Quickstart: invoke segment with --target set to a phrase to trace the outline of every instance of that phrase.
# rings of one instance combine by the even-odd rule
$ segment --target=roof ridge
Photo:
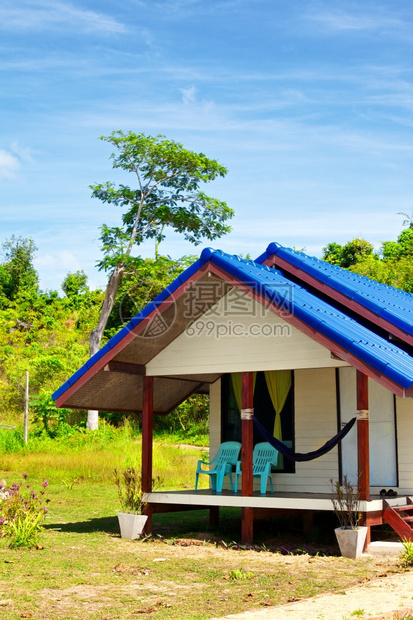
[[[363,275],[327,261],[323,261],[322,259],[304,252],[287,246],[283,246],[277,242],[272,242],[267,246],[265,254],[267,259],[274,254],[278,254],[280,250],[290,253],[296,256],[304,257],[320,265],[325,265],[331,270],[339,273],[344,276],[347,274],[351,275],[353,279],[357,279],[366,283],[372,283],[378,288],[386,289],[398,295],[407,296],[413,300],[413,293],[404,290],[373,279],[368,276]],[[264,255],[262,255],[256,259],[257,261]]]
[[[97,373],[117,351],[126,346],[141,322],[176,292],[180,295],[186,283],[201,276],[207,263],[218,268],[217,273],[223,272],[222,276],[231,286],[247,285],[249,293],[264,299],[281,310],[289,314],[293,323],[297,322],[298,328],[317,341],[317,333],[324,347],[330,348],[334,343],[338,350],[347,354],[383,374],[397,388],[410,389],[413,384],[413,361],[411,356],[394,343],[388,341],[372,329],[363,325],[341,308],[334,305],[308,287],[305,281],[295,281],[284,267],[273,268],[258,261],[210,248],[205,248],[198,259],[180,275],[152,301],[136,315],[112,338],[53,394],[54,399],[60,399],[63,404],[62,395],[87,373]],[[397,312],[391,313],[390,305],[386,304],[384,310],[393,322],[399,316]],[[278,251],[283,251],[283,247],[277,245]],[[276,244],[270,244],[268,248],[273,248]]]

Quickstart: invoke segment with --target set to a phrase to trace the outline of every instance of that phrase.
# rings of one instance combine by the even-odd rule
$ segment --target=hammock
[[[295,453],[280,441],[272,436],[262,425],[255,416],[253,416],[254,424],[265,440],[269,443],[288,459],[295,461],[309,461],[324,455],[337,445],[348,433],[351,429],[356,421],[356,417],[350,420],[339,432],[339,433],[329,440],[319,449],[308,453]]]

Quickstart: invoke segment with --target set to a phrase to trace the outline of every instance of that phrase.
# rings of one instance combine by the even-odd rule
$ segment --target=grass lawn
[[[116,514],[118,505],[115,485],[90,478],[69,482],[60,476],[52,475],[49,479],[48,496],[51,500],[41,549],[8,549],[6,539],[0,539],[0,617],[5,620],[30,617],[42,620],[96,619],[105,620],[135,618],[141,614],[162,619],[203,619],[281,604],[332,590],[341,590],[350,585],[398,570],[396,561],[366,557],[356,561],[338,557],[332,531],[335,524],[330,515],[321,514],[316,519],[310,547],[306,547],[299,519],[276,519],[256,523],[255,530],[259,547],[253,550],[239,549],[240,514],[233,510],[222,510],[220,529],[208,531],[208,512],[202,511],[158,515],[153,518],[154,536],[147,541],[129,541],[120,539]],[[23,463],[33,487],[41,485],[43,476],[35,480],[30,476],[30,459]],[[19,481],[20,476],[9,471],[0,471],[8,482]],[[302,549],[300,554],[291,554],[292,549]],[[62,463],[59,459],[58,468],[62,472]]]

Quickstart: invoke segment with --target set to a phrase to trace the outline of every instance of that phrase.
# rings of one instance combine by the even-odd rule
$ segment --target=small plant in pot
[[[340,549],[341,554],[345,557],[355,558],[360,557],[363,551],[367,533],[367,527],[359,526],[360,516],[360,502],[358,488],[353,486],[345,474],[342,485],[339,481],[331,481],[333,497],[332,500],[334,511],[340,523],[340,527],[335,529],[336,536]]]
[[[135,539],[141,535],[147,519],[147,516],[143,514],[145,503],[143,500],[143,495],[141,481],[141,475],[132,467],[130,467],[120,473],[115,469],[114,471],[115,483],[118,489],[118,494],[121,508],[121,512],[118,513],[118,517],[122,538]]]

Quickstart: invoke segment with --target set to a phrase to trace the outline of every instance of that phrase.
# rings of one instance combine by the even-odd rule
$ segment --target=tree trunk
[[[124,263],[121,263],[116,266],[114,271],[111,275],[108,282],[105,293],[105,297],[103,302],[97,327],[90,333],[89,344],[91,357],[99,350],[103,334],[107,324],[108,319],[113,307],[121,279],[125,269]],[[89,430],[97,430],[99,418],[97,410],[88,410],[86,428]]]
[[[99,411],[97,410],[88,410],[87,415],[86,429],[89,430],[98,430],[99,422]]]

